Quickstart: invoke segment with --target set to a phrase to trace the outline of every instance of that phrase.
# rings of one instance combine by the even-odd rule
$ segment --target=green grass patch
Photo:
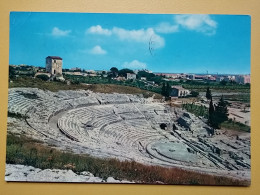
[[[77,83],[77,84],[81,83],[90,84],[112,84],[122,86],[126,86],[138,88],[140,89],[149,91],[160,94],[161,92],[161,87],[157,86],[149,85],[149,86],[142,81],[138,80],[130,80],[118,81],[114,79],[108,77],[94,76],[83,76],[69,75],[65,74],[64,77],[66,80],[70,80],[73,83]]]
[[[243,85],[231,83],[227,83],[226,85],[222,85],[219,83],[218,82],[212,83],[202,82],[190,81],[182,84],[184,88],[191,90],[192,90],[200,92],[206,92],[207,87],[209,87],[212,92],[234,92],[232,93],[239,92],[250,93],[250,85]]]
[[[224,96],[225,100],[228,101],[233,101],[246,103],[250,103],[250,93],[241,93],[241,94],[225,95]]]
[[[155,183],[162,182],[166,184],[191,184],[214,185],[249,185],[249,181],[243,181],[225,177],[215,176],[198,173],[177,168],[168,168],[157,166],[148,166],[132,161],[120,161],[116,159],[104,159],[92,157],[88,155],[82,155],[65,152],[63,152],[45,145],[37,141],[23,136],[17,137],[11,134],[8,134],[7,139],[7,150],[6,163],[15,164],[20,164],[32,166],[43,169],[70,169],[77,173],[84,171],[88,171],[94,174],[94,175],[105,179],[110,176],[116,179],[147,183]]]
[[[183,106],[182,107],[185,109],[189,112],[193,114],[198,117],[199,116],[206,118],[208,118],[208,108],[205,106],[201,105],[197,105],[193,103],[185,103],[181,105]]]
[[[251,130],[250,126],[246,125],[242,123],[231,120],[229,120],[224,122],[220,125],[222,129],[223,128],[233,130],[241,131],[246,132],[250,132]]]
[[[155,99],[160,99],[163,97],[159,94],[148,90],[141,89],[136,87],[122,85],[114,84],[88,84],[90,85],[82,84],[73,84],[67,85],[66,83],[53,81],[48,82],[46,81],[42,81],[41,79],[37,78],[24,77],[20,77],[16,79],[9,83],[9,88],[24,87],[38,88],[44,90],[48,90],[54,92],[56,92],[60,90],[77,90],[81,89],[86,90],[90,90],[94,92],[107,93],[113,93],[134,94],[142,94],[145,98],[154,96]]]

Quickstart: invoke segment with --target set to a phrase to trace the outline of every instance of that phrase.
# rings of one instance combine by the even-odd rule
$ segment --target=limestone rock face
[[[92,173],[85,171],[78,174],[75,173],[71,170],[51,169],[41,169],[30,166],[7,164],[6,167],[5,180],[8,181],[26,181],[31,182],[29,181],[38,182],[90,182],[101,183],[105,182],[112,183],[131,183],[128,181],[123,181],[117,180],[112,177],[108,177],[107,180],[97,177],[95,177]]]

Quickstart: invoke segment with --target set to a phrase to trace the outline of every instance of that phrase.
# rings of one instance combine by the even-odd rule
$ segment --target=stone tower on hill
[[[46,71],[52,75],[62,75],[62,58],[57,56],[49,56],[47,57],[46,58]]]

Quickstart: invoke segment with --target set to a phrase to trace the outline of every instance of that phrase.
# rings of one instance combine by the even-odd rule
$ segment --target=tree
[[[212,95],[210,90],[208,86],[207,88],[206,95],[207,100],[210,100],[210,98],[212,102]]]
[[[227,120],[228,120],[228,115],[227,102],[225,101],[224,100],[223,96],[222,96],[216,106],[213,105],[212,97],[209,106],[209,113],[208,122],[211,127],[216,128],[220,128],[220,124]]]
[[[162,77],[160,76],[154,76],[156,77],[151,77],[148,79],[146,80],[153,81],[157,84],[160,84],[162,80]]]
[[[142,77],[145,77],[149,82],[152,78],[153,79],[157,76],[155,74],[147,72],[143,70],[142,71],[138,71],[137,76],[138,80],[139,79]]]
[[[199,93],[200,92],[195,91],[191,91],[190,96],[191,97],[198,97]]]
[[[9,66],[9,79],[11,79],[15,78],[15,68],[11,66]]]
[[[44,74],[40,74],[36,76],[38,78],[44,81],[47,81],[49,78],[50,77]]]
[[[166,89],[166,96],[169,97],[171,92],[171,87],[169,83],[170,82],[167,82]]]
[[[227,81],[223,80],[221,82],[220,80],[220,85],[221,85],[225,86],[227,83]]]
[[[213,104],[212,97],[209,104],[209,108],[208,121],[209,125],[213,127],[213,128],[217,128],[217,125],[215,119],[215,108]]]
[[[169,97],[170,96],[171,88],[170,84],[167,82],[166,86],[164,82],[163,84],[161,94],[166,97]]]
[[[118,75],[121,76],[126,77],[127,75],[127,73],[132,73],[133,74],[134,73],[133,70],[131,70],[126,68],[124,69],[119,70]]]
[[[112,75],[111,75],[113,78],[118,76],[119,71],[116,67],[112,67],[110,70]]]
[[[164,96],[166,96],[166,88],[165,83],[163,83],[162,90],[161,94]]]
[[[217,121],[218,125],[227,120],[228,120],[228,117],[229,113],[228,115],[227,103],[228,102],[224,101],[223,94],[219,101],[217,105],[216,104],[215,112],[216,118],[215,120]]]

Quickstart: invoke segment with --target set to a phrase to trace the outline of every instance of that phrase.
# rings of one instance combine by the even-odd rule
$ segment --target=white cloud
[[[95,34],[107,35],[108,36],[112,34],[112,32],[110,30],[102,28],[100,25],[96,25],[98,26],[92,26],[88,29],[87,29],[86,33]]]
[[[52,35],[57,37],[64,36],[68,36],[71,32],[71,30],[62,30],[57,27],[54,27],[52,30],[52,34],[51,32]]]
[[[140,42],[143,42],[148,44],[151,39],[154,43],[154,47],[157,48],[163,47],[165,43],[163,38],[155,33],[153,29],[153,28],[144,29],[134,30],[126,30],[122,28],[120,28],[114,27],[112,30],[113,34],[117,35],[120,38],[118,39],[124,40]]]
[[[114,27],[111,29],[105,29],[101,27],[103,26],[98,25],[97,26],[93,26],[88,29],[87,29],[86,33],[95,34],[108,35],[106,36],[113,35],[117,36],[120,40],[129,41],[141,42],[149,44],[149,40],[150,42],[151,38],[154,43],[154,48],[158,48],[163,47],[165,43],[163,38],[154,32],[153,28],[144,29],[132,30],[127,30],[122,28]]]
[[[192,15],[188,15],[184,14],[186,15],[176,15],[174,19],[176,23],[189,30],[193,30],[199,32],[201,32],[208,35],[211,35],[215,34],[217,26],[217,22],[212,19],[211,19],[209,15],[201,14]]]
[[[134,60],[131,62],[124,62],[122,66],[122,67],[132,69],[145,69],[147,67],[145,63],[141,62],[137,61],[139,60]]]
[[[159,33],[165,33],[165,34],[169,33],[173,33],[178,31],[179,30],[179,26],[177,25],[172,25],[166,22],[163,22],[161,23],[157,26],[155,27],[155,31]]]
[[[97,45],[91,49],[90,52],[92,54],[99,55],[103,55],[107,53],[104,49],[101,48],[101,46]]]

